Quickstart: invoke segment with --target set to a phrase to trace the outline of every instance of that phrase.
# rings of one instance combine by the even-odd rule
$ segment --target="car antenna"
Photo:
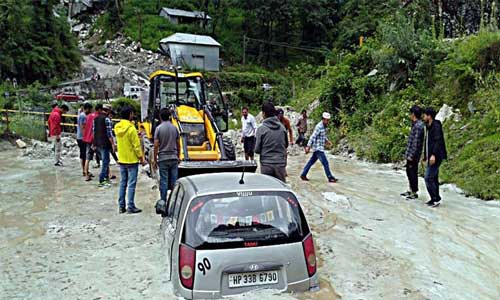
[[[245,168],[243,168],[243,171],[240,179],[239,184],[244,184],[245,182],[244,183]]]

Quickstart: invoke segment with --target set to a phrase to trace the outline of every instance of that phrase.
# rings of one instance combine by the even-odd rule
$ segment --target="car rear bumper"
[[[319,282],[318,278],[317,273],[309,278],[296,282],[288,283],[285,289],[281,290],[281,292],[298,292],[317,291],[319,288]],[[197,290],[191,291],[181,288],[180,295],[181,296],[187,299],[219,299],[223,297],[220,291],[205,291]],[[254,289],[262,289],[262,287],[257,287]],[[235,295],[229,295],[226,297],[230,297]]]

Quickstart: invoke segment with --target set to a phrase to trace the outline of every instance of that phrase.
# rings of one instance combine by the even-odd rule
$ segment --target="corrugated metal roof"
[[[179,9],[167,8],[165,7],[161,9],[169,15],[172,16],[188,17],[202,19],[206,16],[204,12],[196,11],[188,11]],[[207,19],[211,19],[212,18],[208,15],[207,14]]]
[[[181,33],[176,33],[174,34],[161,40],[160,43],[161,44],[171,43],[188,44],[204,45],[215,46],[219,47],[222,45],[212,38],[213,37],[202,35],[197,35]]]

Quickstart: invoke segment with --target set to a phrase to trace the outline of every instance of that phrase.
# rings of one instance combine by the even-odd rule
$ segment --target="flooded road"
[[[386,166],[353,161],[330,157],[334,173],[341,181],[336,184],[327,184],[319,163],[311,170],[309,183],[302,182],[297,177],[307,157],[302,155],[289,159],[289,182],[298,194],[315,238],[322,289],[318,293],[286,294],[264,290],[237,297],[236,299],[500,299],[500,202],[485,202],[463,196],[450,186],[442,188],[444,202],[437,210],[425,207],[426,193],[422,192],[420,200],[409,202],[398,196],[406,187],[405,175]],[[162,251],[159,229],[160,219],[154,212],[154,204],[158,196],[150,180],[141,174],[136,195],[136,204],[145,211],[138,215],[119,215],[117,209],[118,188],[115,183],[111,189],[97,189],[97,182],[85,183],[76,161],[66,161],[65,168],[55,169],[49,160],[29,161],[18,157],[18,151],[0,142],[0,299],[174,299],[171,286],[165,275],[167,267]],[[426,190],[421,179],[421,191]]]

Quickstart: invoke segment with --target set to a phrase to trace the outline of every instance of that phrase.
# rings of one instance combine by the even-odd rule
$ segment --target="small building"
[[[220,62],[219,59],[219,52],[221,45],[215,40],[209,36],[180,33],[176,33],[161,40],[160,45],[161,50],[169,56],[173,65],[200,70],[215,71],[219,71]]]
[[[159,15],[165,18],[173,24],[197,24],[201,27],[206,19],[207,22],[211,20],[211,17],[207,14],[203,12],[197,11],[188,11],[179,9],[167,8],[161,8]]]

